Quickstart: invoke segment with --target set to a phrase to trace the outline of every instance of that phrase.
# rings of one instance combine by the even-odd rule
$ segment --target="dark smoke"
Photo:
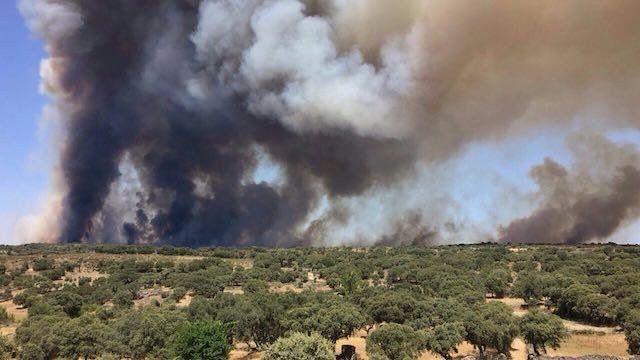
[[[253,245],[280,246],[343,243],[339,229],[352,227],[350,237],[367,244],[432,244],[445,233],[457,236],[459,229],[475,229],[456,209],[447,175],[437,175],[474,144],[496,141],[549,126],[571,129],[577,117],[597,115],[603,130],[638,128],[640,23],[637,19],[640,2],[633,0],[506,1],[408,0],[401,3],[380,0],[18,0],[29,27],[45,41],[49,57],[43,64],[43,87],[53,98],[61,134],[51,207],[31,241],[152,243],[191,246],[220,245]],[[534,197],[534,212],[501,229],[500,239],[511,242],[580,242],[604,239],[639,215],[638,161],[634,151],[596,140],[576,157],[587,160],[592,152],[611,154],[606,161],[577,160],[569,169],[549,160],[531,172],[541,189]],[[378,213],[382,223],[354,215]],[[493,236],[497,220],[489,224]]]
[[[415,151],[405,142],[378,139],[346,131],[327,131],[301,135],[287,129],[274,118],[253,116],[246,109],[246,99],[221,92],[216,97],[216,104],[197,105],[176,103],[171,87],[181,81],[182,70],[204,77],[191,38],[198,21],[198,4],[194,1],[140,1],[120,0],[110,2],[108,6],[101,2],[69,1],[83,19],[82,24],[61,42],[50,44],[52,54],[59,63],[57,70],[61,88],[74,108],[67,120],[68,139],[62,157],[63,174],[69,189],[63,204],[65,210],[60,238],[61,242],[104,241],[105,232],[93,231],[92,223],[103,208],[111,186],[119,177],[119,165],[126,153],[140,175],[145,190],[136,213],[136,222],[125,222],[121,231],[128,244],[144,239],[186,246],[223,245],[284,245],[303,244],[310,239],[300,239],[292,232],[305,218],[319,198],[318,185],[332,198],[358,194],[372,186],[391,182],[412,166]],[[286,176],[286,182],[279,186],[266,183],[253,183],[248,177],[255,168],[259,154],[257,148],[269,155]],[[150,54],[165,41],[169,41],[171,60],[155,65],[153,88],[146,87]],[[205,78],[213,88],[222,89],[216,78]],[[196,193],[197,182],[204,184],[204,193]],[[162,30],[168,26],[172,27],[169,36]]]
[[[396,222],[391,233],[383,236],[378,240],[376,241],[375,245],[380,246],[418,246],[433,245],[437,237],[438,233],[436,229],[428,227],[424,224],[424,220],[421,214],[413,212],[406,214]]]
[[[501,230],[502,241],[512,243],[567,243],[574,244],[607,239],[622,225],[636,218],[640,213],[640,163],[635,149],[612,144],[602,137],[595,136],[582,139],[582,146],[589,147],[591,156],[579,160],[571,172],[548,157],[543,164],[531,169],[531,175],[540,187],[539,195],[544,197],[543,205],[530,216],[516,220]],[[594,180],[599,174],[592,173],[608,167],[612,169],[606,171],[603,179]],[[610,164],[599,163],[606,161]]]

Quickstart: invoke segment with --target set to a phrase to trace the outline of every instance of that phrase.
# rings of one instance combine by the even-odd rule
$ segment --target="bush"
[[[19,306],[26,308],[30,307],[33,303],[37,296],[28,291],[24,291],[24,292],[17,294],[13,297],[13,303]]]
[[[53,294],[53,298],[56,304],[60,305],[66,314],[71,317],[76,317],[80,315],[81,310],[83,303],[83,299],[80,295],[67,291],[59,291]]]
[[[174,288],[172,295],[171,293],[171,297],[175,302],[179,302],[182,298],[183,299],[186,294],[187,294],[187,290],[183,287],[177,286],[179,287]]]
[[[52,280],[59,280],[65,275],[65,271],[64,268],[59,267],[57,268],[42,271],[41,275],[46,278]]]
[[[117,291],[113,298],[113,301],[114,305],[127,308],[132,306],[133,304],[133,300],[134,296],[131,291],[121,289]]]
[[[5,324],[9,323],[9,322],[13,321],[13,316],[10,315],[5,308],[0,306],[0,323]]]
[[[198,322],[189,324],[179,329],[175,336],[171,346],[171,352],[176,359],[183,360],[219,360],[227,359],[231,348],[230,326],[217,321],[213,322]]]
[[[8,337],[4,336],[0,336],[0,359],[3,360],[8,359],[12,359],[13,357],[13,353],[15,352],[15,348],[13,343],[12,342]]]
[[[42,271],[51,269],[54,267],[55,263],[53,259],[52,259],[44,257],[36,259],[35,258],[33,265],[33,270],[36,271]]]
[[[328,340],[317,334],[307,335],[300,333],[294,333],[290,336],[277,339],[273,344],[267,347],[262,357],[263,360],[334,360],[335,356],[333,346]]]
[[[626,340],[628,344],[628,352],[633,355],[637,355],[640,354],[640,310],[635,310],[628,315],[624,324],[624,331]]]

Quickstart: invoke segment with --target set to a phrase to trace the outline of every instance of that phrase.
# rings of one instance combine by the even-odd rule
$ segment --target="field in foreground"
[[[640,247],[603,245],[565,246],[511,246],[486,244],[442,247],[372,248],[238,249],[212,248],[198,250],[166,247],[134,246],[33,245],[0,247],[0,336],[0,354],[6,358],[35,359],[73,358],[134,359],[166,359],[178,357],[177,337],[193,324],[221,322],[232,341],[231,359],[259,359],[269,345],[294,333],[319,334],[339,353],[343,344],[355,346],[359,359],[368,359],[371,353],[381,360],[402,352],[405,358],[434,359],[504,352],[516,359],[525,359],[535,346],[542,353],[541,345],[530,339],[532,323],[536,332],[555,321],[559,324],[546,343],[549,356],[609,355],[626,356],[640,341]]]

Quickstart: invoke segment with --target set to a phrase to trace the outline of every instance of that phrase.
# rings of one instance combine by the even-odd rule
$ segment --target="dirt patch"
[[[300,287],[295,284],[285,284],[278,282],[271,282],[267,285],[269,285],[269,291],[275,293],[285,293],[287,292],[300,293],[305,289],[302,287]]]
[[[502,302],[508,306],[513,310],[514,315],[518,316],[522,316],[527,313],[528,310],[523,299],[517,298],[510,298],[506,297],[508,298],[503,298],[499,299],[491,298],[486,299],[487,302],[494,301]]]
[[[146,289],[140,290],[137,294],[138,299],[133,300],[135,306],[140,307],[154,305],[157,303],[161,303],[165,300],[161,297],[165,293],[167,297],[171,292],[171,288],[165,287],[158,287],[156,288]]]
[[[252,351],[248,345],[244,343],[237,343],[234,350],[232,350],[229,356],[229,360],[247,360],[260,359],[261,357],[261,352]]]
[[[335,347],[336,354],[340,353],[342,345],[350,345],[355,346],[356,350],[356,354],[358,355],[358,359],[365,360],[369,359],[366,353],[366,342],[367,332],[364,330],[359,330],[355,335],[351,337],[338,340]]]
[[[0,327],[0,335],[3,336],[10,336],[10,337],[14,336],[17,328],[17,325],[7,325],[9,326],[4,326]]]
[[[223,292],[228,294],[235,295],[240,295],[244,294],[244,291],[242,287],[240,286],[226,286]]]
[[[81,268],[75,270],[71,272],[66,272],[64,277],[65,281],[77,282],[81,278],[88,278],[92,281],[96,279],[109,276],[108,274],[100,273],[94,269],[86,268]]]
[[[237,266],[241,267],[245,269],[249,269],[253,267],[253,260],[251,259],[246,259],[242,258],[244,259],[226,259],[225,261],[229,262],[232,266]]]
[[[176,306],[179,307],[185,307],[189,306],[193,298],[194,297],[190,294],[186,294],[181,300],[177,302]]]
[[[4,307],[7,312],[9,315],[14,317],[14,321],[17,322],[21,321],[27,317],[27,313],[28,311],[27,309],[22,307],[15,304],[10,300],[8,301],[0,302],[0,306]]]
[[[312,281],[305,282],[300,285],[293,283],[284,284],[279,282],[269,282],[269,291],[277,293],[284,293],[289,292],[300,293],[307,289],[309,289],[318,292],[323,292],[332,291],[331,287],[328,286],[326,280],[322,279],[315,275]]]

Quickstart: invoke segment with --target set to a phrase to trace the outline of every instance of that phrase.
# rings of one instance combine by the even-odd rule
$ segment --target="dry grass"
[[[299,286],[299,285],[292,283],[285,284],[278,282],[269,282],[269,291],[276,293],[282,293],[289,292],[300,293],[307,289],[319,292],[323,292],[332,291],[331,287],[328,286],[326,280],[320,278],[317,275],[313,277],[313,280],[308,281]]]
[[[189,306],[193,298],[193,295],[191,294],[187,294],[175,305],[178,307],[185,307]]]
[[[223,292],[228,294],[235,295],[240,295],[244,294],[244,291],[242,287],[240,286],[226,286]]]
[[[8,301],[0,302],[0,306],[4,307],[7,312],[13,319],[12,323],[0,327],[0,335],[5,336],[11,336],[15,335],[16,329],[20,321],[24,320],[27,316],[28,310],[19,306],[15,304],[10,300]]]
[[[596,333],[612,334],[616,333],[620,330],[616,327],[594,326],[580,323],[573,321],[563,319],[563,322],[568,331],[590,331]]]
[[[278,282],[270,282],[268,283],[269,289],[269,291],[275,293],[284,293],[288,292],[301,293],[304,289],[303,287],[299,287],[295,284],[285,284]]]
[[[234,350],[232,350],[229,356],[229,360],[249,360],[260,359],[261,355],[259,352],[251,351],[248,345],[244,343],[237,343]]]
[[[0,335],[3,336],[7,336],[11,337],[15,335],[17,327],[17,325],[6,325],[8,326],[4,326],[0,327]]]
[[[518,316],[522,316],[528,312],[527,308],[523,307],[525,303],[522,299],[518,298],[510,298],[506,297],[506,298],[497,299],[491,298],[486,299],[487,302],[494,301],[498,301],[503,303],[510,307],[513,311],[514,315]]]
[[[358,355],[358,359],[367,360],[368,358],[366,355],[366,342],[367,332],[364,330],[359,330],[355,335],[351,337],[338,340],[336,343],[335,349],[336,353],[340,353],[342,345],[351,345],[356,347],[356,352]]]
[[[245,269],[249,269],[253,267],[253,259],[247,259],[243,258],[241,259],[226,259],[225,261],[229,262],[232,266],[239,266]]]
[[[109,276],[107,274],[98,272],[94,269],[84,267],[80,267],[80,269],[77,269],[71,272],[66,272],[64,277],[65,281],[77,282],[81,278],[88,278],[92,280],[92,281],[96,279]]]
[[[627,344],[623,333],[610,333],[602,335],[571,335],[567,340],[562,343],[560,348],[556,350],[550,349],[548,351],[549,355],[556,356],[573,356],[596,355],[607,355],[624,356],[628,355],[627,350]]]
[[[7,312],[10,316],[13,316],[15,321],[17,322],[21,321],[27,317],[27,309],[22,307],[15,304],[10,300],[8,301],[0,302],[0,306],[4,307]]]

